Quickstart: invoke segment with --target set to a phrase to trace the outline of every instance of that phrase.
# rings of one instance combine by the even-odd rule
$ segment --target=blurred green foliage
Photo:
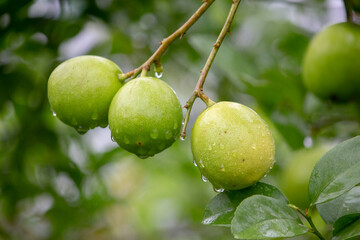
[[[142,64],[157,48],[160,40],[170,34],[185,21],[200,5],[202,1],[182,0],[88,0],[19,0],[15,1],[1,0],[0,6],[0,239],[233,239],[229,230],[200,225],[206,203],[215,195],[210,184],[202,183],[199,171],[193,166],[189,141],[175,143],[172,147],[150,159],[142,160],[125,152],[112,143],[108,129],[96,129],[82,136],[52,116],[47,99],[47,80],[50,73],[60,62],[77,55],[92,54],[109,58],[115,62],[126,72]],[[249,1],[243,0],[233,25],[231,37],[227,37],[216,58],[204,88],[206,93],[214,100],[236,101],[252,107],[269,123],[276,139],[277,149],[277,164],[265,181],[277,184],[282,171],[291,160],[293,151],[323,143],[335,143],[359,134],[359,104],[354,102],[339,104],[321,101],[305,90],[301,81],[301,65],[303,55],[312,35],[323,26],[335,21],[341,21],[342,5],[335,14],[333,8],[326,8],[324,1]],[[162,59],[165,80],[176,90],[183,106],[191,94],[206,58],[226,17],[231,1],[217,1],[181,40],[174,42]],[[189,136],[192,123],[204,106],[197,102],[194,107],[188,131]]]

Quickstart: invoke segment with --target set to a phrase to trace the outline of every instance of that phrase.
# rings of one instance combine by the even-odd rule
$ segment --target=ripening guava
[[[182,108],[178,99],[175,93],[169,85],[163,81],[159,79],[151,77],[140,77],[126,83],[115,95],[110,106],[109,115],[109,125],[113,139],[124,149],[135,154],[141,158],[152,156],[162,151],[172,145],[174,141],[178,139],[180,133],[180,129],[182,125]]]
[[[326,28],[317,34],[311,42],[308,48],[304,59],[303,68],[303,78],[305,86],[312,92],[319,97],[325,99],[330,99],[338,101],[347,101],[360,97],[360,26],[349,22],[336,24]]]
[[[194,159],[202,175],[208,179],[213,185],[215,189],[221,189],[233,190],[245,188],[259,181],[270,170],[274,163],[274,159],[275,147],[272,135],[265,121],[255,112],[251,109],[241,104],[233,102],[219,102],[203,111],[196,120],[193,127],[191,135],[191,147]]]
[[[95,56],[79,56],[68,60],[60,64],[50,75],[48,83],[48,96],[51,108],[58,118],[66,124],[72,126],[80,133],[84,133],[89,130],[98,126],[105,127],[108,125],[108,110],[113,97],[122,85],[117,76],[121,71],[119,67],[114,63],[106,58]]]
[[[323,146],[318,146],[310,149],[305,149],[295,152],[288,166],[284,170],[281,177],[281,186],[282,190],[291,203],[299,207],[304,209],[309,207],[310,201],[308,195],[308,186],[311,173],[317,162],[330,148]]]

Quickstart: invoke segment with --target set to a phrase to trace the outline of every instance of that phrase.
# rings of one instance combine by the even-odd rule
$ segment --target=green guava
[[[312,92],[319,97],[325,99],[331,99],[337,101],[348,101],[360,97],[360,26],[349,22],[336,24],[326,28],[317,34],[311,42],[308,48],[304,59],[303,68],[303,78],[305,86]]]
[[[109,125],[113,139],[124,149],[135,154],[141,158],[146,158],[162,151],[172,145],[179,136],[182,123],[182,108],[178,99],[175,93],[169,85],[163,81],[159,79],[151,77],[140,77],[126,83],[115,95],[110,106],[109,115]]]
[[[75,128],[80,133],[84,133],[89,130],[98,126],[105,127],[108,125],[108,110],[113,97],[122,85],[118,79],[117,75],[122,72],[116,64],[106,58],[95,56],[80,56],[68,60],[60,64],[50,75],[48,83],[48,97],[52,111],[62,122]]]
[[[193,127],[191,135],[191,148],[195,162],[203,176],[211,182],[215,189],[222,189],[233,190],[242,189],[252,185],[264,177],[274,164],[275,145],[270,131],[264,120],[255,112],[251,109],[241,104],[233,102],[219,102],[203,111],[196,120]]]
[[[290,162],[286,168],[285,168],[281,177],[281,188],[284,193],[291,203],[292,203],[299,207],[304,209],[309,207],[310,201],[308,195],[308,186],[311,173],[317,162],[317,161],[330,149],[324,146],[320,146],[309,149],[303,149],[295,152]]]

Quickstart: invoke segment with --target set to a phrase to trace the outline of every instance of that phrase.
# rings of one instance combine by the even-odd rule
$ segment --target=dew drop
[[[208,182],[208,180],[202,173],[201,177],[203,182]]]
[[[183,141],[185,141],[185,137],[184,136],[180,136],[180,140]]]
[[[112,136],[111,137],[112,142],[116,142],[115,138],[116,137]]]
[[[53,111],[52,114],[55,118],[57,115],[55,112],[56,111]]]
[[[81,126],[77,126],[79,127],[75,130],[80,134],[83,135],[84,134],[89,130],[84,128]]]
[[[163,74],[163,72],[155,72],[155,77],[157,78],[161,78]]]
[[[311,148],[313,145],[313,141],[311,137],[309,136],[307,136],[307,138],[306,136],[303,142],[303,143],[306,149],[307,148]]]
[[[157,129],[155,129],[150,133],[150,137],[153,139],[159,138],[158,137],[158,133]]]
[[[142,155],[138,156],[140,159],[145,159],[149,157],[148,155]]]
[[[172,132],[169,130],[165,132],[165,137],[166,139],[170,139],[172,136]]]
[[[213,187],[214,191],[218,193],[220,193],[224,192],[224,189],[223,188],[219,188]]]
[[[193,163],[196,168],[197,166],[197,164],[195,160],[193,160]]]
[[[93,113],[91,118],[93,119],[91,120],[97,120],[98,118],[98,113],[95,112]]]
[[[225,170],[225,168],[223,164],[220,166],[220,171],[224,172]]]
[[[205,167],[202,160],[200,158],[199,165],[200,163],[200,168],[205,168]]]

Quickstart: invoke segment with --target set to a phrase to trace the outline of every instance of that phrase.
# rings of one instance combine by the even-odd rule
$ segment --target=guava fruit
[[[163,81],[159,79],[151,77],[139,77],[128,82],[117,92],[112,101],[109,112],[109,125],[113,139],[124,149],[135,154],[141,158],[146,158],[162,151],[172,145],[179,136],[182,123],[182,108],[178,99],[175,93],[169,85]]]
[[[319,97],[325,99],[330,99],[342,102],[351,100],[360,97],[360,26],[353,23],[346,22],[333,25],[326,28],[318,33],[311,42],[308,48],[304,59],[303,68],[303,77],[304,83],[308,90],[312,92]]]
[[[291,203],[292,203],[299,207],[304,209],[309,207],[310,201],[308,195],[308,186],[311,173],[317,162],[329,149],[329,147],[323,146],[318,146],[309,149],[305,149],[299,150],[292,155],[291,161],[288,165],[284,170],[281,176],[281,188],[284,193]]]
[[[122,85],[118,79],[117,75],[122,72],[116,64],[106,58],[95,56],[79,56],[68,60],[60,64],[50,75],[48,83],[48,97],[52,111],[62,122],[75,128],[80,133],[84,133],[89,130],[98,126],[105,127],[108,125],[108,110],[113,97]]]
[[[194,124],[191,135],[191,147],[194,159],[196,164],[203,176],[211,182],[215,189],[220,189],[233,190],[242,189],[252,185],[264,177],[274,164],[275,145],[270,131],[264,120],[255,112],[251,109],[241,104],[233,102],[220,102],[211,106],[205,110],[199,115]]]

